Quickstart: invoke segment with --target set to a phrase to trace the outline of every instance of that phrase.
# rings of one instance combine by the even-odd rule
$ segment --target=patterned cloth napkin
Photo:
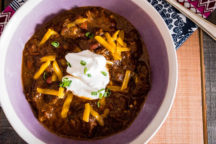
[[[164,0],[148,0],[149,4],[150,2],[160,14],[166,23],[169,29],[173,39],[176,49],[181,46],[181,45],[197,28],[197,26],[183,15],[177,10],[170,5]],[[192,11],[205,18],[207,18],[210,14],[212,12],[216,9],[216,0],[176,0],[180,3]],[[5,26],[9,20],[18,8],[24,4],[26,0],[13,0],[10,4],[0,15],[0,36]]]

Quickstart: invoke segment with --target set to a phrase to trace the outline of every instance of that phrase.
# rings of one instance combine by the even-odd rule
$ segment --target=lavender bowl
[[[28,143],[50,143],[55,144],[66,143],[73,143],[77,144],[86,143],[92,143],[96,144],[103,143],[115,144],[132,143],[136,144],[141,143],[147,143],[160,127],[166,118],[171,108],[175,95],[177,79],[177,62],[176,55],[173,43],[167,27],[163,20],[154,8],[145,0],[108,0],[104,1],[98,0],[61,0],[61,2],[58,0],[28,0],[16,13],[8,24],[1,37],[0,44],[0,98],[2,107],[9,121],[18,134]],[[82,141],[75,140],[59,137],[45,129],[34,116],[28,103],[23,93],[21,78],[21,74],[22,52],[25,44],[34,32],[37,25],[42,23],[47,17],[51,17],[64,9],[70,9],[79,6],[101,6],[121,15],[128,19],[137,29],[140,33],[147,47],[149,55],[152,72],[152,87],[149,93],[145,104],[135,120],[129,128],[121,132],[106,138],[98,140]]]

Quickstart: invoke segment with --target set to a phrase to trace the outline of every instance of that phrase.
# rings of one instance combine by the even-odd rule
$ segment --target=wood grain
[[[204,144],[208,144],[208,139],[207,124],[207,109],[206,96],[206,92],[205,88],[206,84],[205,75],[205,71],[204,58],[204,54],[203,39],[203,32],[200,28],[199,35],[200,51],[201,67],[201,81],[202,85],[201,83],[202,89],[201,87],[202,91],[202,105],[203,121],[203,132],[204,140]]]
[[[206,83],[206,93],[207,111],[207,120],[208,138],[208,143],[211,144],[216,144],[216,41],[215,41],[208,36],[208,35],[204,33],[203,36],[204,54],[205,71]],[[214,23],[216,24],[216,11],[212,13],[208,19],[209,20]]]
[[[4,114],[1,108],[0,109],[0,144],[15,144],[13,143],[20,144],[25,144],[24,140],[21,139],[14,130],[9,123]]]
[[[200,54],[199,39],[198,30],[177,50],[179,69],[179,76],[177,92],[174,104],[168,118],[159,131],[155,136],[150,142],[152,144],[203,144],[203,133],[202,110],[202,106],[201,83],[201,79],[200,58]]]

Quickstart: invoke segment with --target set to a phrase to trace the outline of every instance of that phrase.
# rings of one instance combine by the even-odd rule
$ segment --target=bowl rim
[[[175,46],[172,38],[168,28],[165,22],[160,15],[152,5],[146,1],[148,3],[145,5],[143,4],[143,0],[131,0],[135,3],[141,8],[149,15],[151,15],[151,18],[157,17],[156,18],[152,20],[157,27],[161,35],[163,35],[163,40],[164,40],[167,51],[168,60],[169,64],[169,76],[167,90],[165,96],[161,105],[158,111],[152,120],[143,133],[140,134],[136,139],[131,142],[133,144],[142,143],[140,142],[144,141],[144,143],[148,143],[151,140],[161,127],[167,118],[169,114],[175,99],[177,86],[178,76],[178,67],[177,56]],[[147,5],[150,5],[154,10],[153,9],[154,12],[146,10],[148,8]],[[146,141],[143,140],[147,139],[146,140]],[[163,32],[166,31],[168,32]]]
[[[143,133],[142,133],[135,139],[130,142],[134,144],[141,143],[146,143],[155,135],[162,125],[166,119],[170,111],[174,101],[176,91],[178,75],[177,57],[173,41],[168,28],[164,21],[160,15],[148,1],[140,0],[130,0],[133,2],[147,13],[152,19],[159,31],[162,36],[163,40],[167,49],[167,53],[169,65],[169,75],[168,84],[165,96],[161,105],[158,111]],[[18,26],[25,16],[35,7],[43,0],[28,0],[14,15],[9,22],[5,28],[1,36],[0,41],[0,80],[1,78],[0,85],[0,92],[1,90],[0,98],[1,106],[7,118],[12,126],[21,138],[23,138],[26,142],[31,143],[45,143],[39,139],[35,136],[27,129],[14,110],[10,101],[8,97],[6,86],[3,82],[5,81],[4,74],[5,60],[7,48],[12,37],[10,34],[11,31],[15,31]],[[154,16],[158,19],[153,19]]]

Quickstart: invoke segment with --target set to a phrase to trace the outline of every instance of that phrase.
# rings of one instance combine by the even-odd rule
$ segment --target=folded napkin
[[[197,28],[197,26],[183,15],[177,10],[170,5],[164,0],[148,0],[160,14],[166,23],[169,29],[173,39],[176,49],[181,46],[181,45]],[[216,9],[216,0],[176,0],[180,3],[189,9],[196,13],[205,18],[207,18],[210,14],[212,12]],[[13,0],[10,4],[0,15],[0,36],[2,32],[4,28],[4,27],[15,12],[18,8],[24,4],[26,0]]]
[[[155,8],[160,14],[165,21],[169,29],[175,44],[176,48],[178,48],[188,38],[197,28],[197,26],[187,18],[183,15],[177,10],[170,5],[164,0],[148,0]],[[205,18],[207,18],[210,14],[212,12],[216,9],[216,0],[176,0],[180,3],[187,8],[199,15]]]

